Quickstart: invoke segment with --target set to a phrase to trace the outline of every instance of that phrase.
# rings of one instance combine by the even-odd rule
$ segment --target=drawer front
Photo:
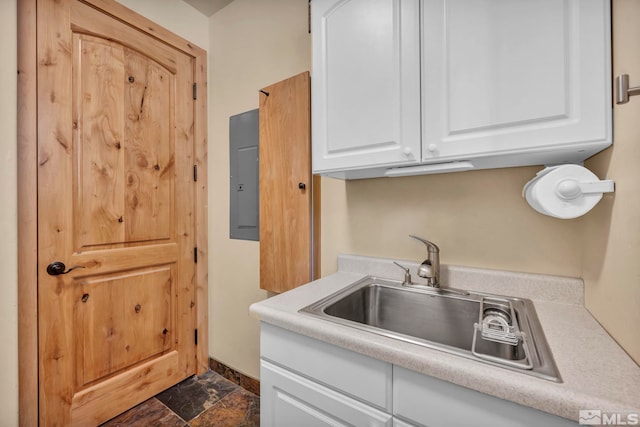
[[[392,365],[378,360],[282,329],[262,322],[261,329],[261,356],[264,360],[271,361],[341,392],[369,403],[387,411],[391,411],[391,395]]]
[[[330,426],[334,427],[349,426],[392,427],[392,416],[357,400],[353,399],[285,369],[263,360],[261,364],[261,385],[263,392],[261,402],[261,426],[266,427],[321,427]]]
[[[575,422],[491,396],[444,381],[395,366],[393,373],[393,414],[429,427],[447,427],[455,425],[490,425],[494,427],[517,427],[532,426],[561,427],[578,426]]]

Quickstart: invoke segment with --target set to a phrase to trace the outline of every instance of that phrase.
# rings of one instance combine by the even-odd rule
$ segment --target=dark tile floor
[[[194,376],[182,382],[137,406],[102,425],[102,427],[119,427],[123,426],[146,427],[198,427],[202,426],[231,427],[259,427],[260,422],[259,415],[260,400],[258,396],[249,392],[211,370],[198,377]]]

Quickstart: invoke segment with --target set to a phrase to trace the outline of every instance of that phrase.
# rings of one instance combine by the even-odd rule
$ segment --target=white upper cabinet
[[[402,165],[419,164],[421,156],[420,115],[420,81],[419,0],[312,0],[313,73],[312,78],[312,104],[313,166],[314,172],[359,168],[371,165]]]
[[[611,143],[610,45],[608,0],[424,0],[422,4],[422,66],[423,162],[441,162],[470,159],[477,167],[515,166],[528,164],[578,162],[605,148]],[[480,159],[488,155],[494,159]]]
[[[344,178],[353,178],[543,164],[577,163],[611,145],[611,91],[610,4],[608,0],[427,0],[414,1],[369,0],[312,0],[313,56],[312,97],[313,131],[313,172]]]

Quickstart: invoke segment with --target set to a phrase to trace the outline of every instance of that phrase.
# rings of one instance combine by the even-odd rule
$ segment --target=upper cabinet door
[[[419,0],[312,0],[313,60],[312,97],[313,173],[377,166],[396,166],[416,164],[421,159],[420,126],[420,59]]]
[[[605,0],[424,0],[422,14],[422,51],[423,163],[435,163],[457,160],[493,158],[480,167],[513,166],[525,164],[576,162],[584,159],[611,144],[610,10]]]

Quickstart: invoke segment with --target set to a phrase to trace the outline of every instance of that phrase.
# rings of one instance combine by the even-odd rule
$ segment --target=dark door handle
[[[66,274],[76,269],[81,268],[87,268],[84,266],[75,266],[65,271],[66,267],[64,263],[63,262],[55,261],[48,265],[47,270],[48,274],[53,276],[57,275]]]
[[[298,185],[298,188],[302,190],[304,190],[306,188],[306,184],[302,182],[301,181]]]

